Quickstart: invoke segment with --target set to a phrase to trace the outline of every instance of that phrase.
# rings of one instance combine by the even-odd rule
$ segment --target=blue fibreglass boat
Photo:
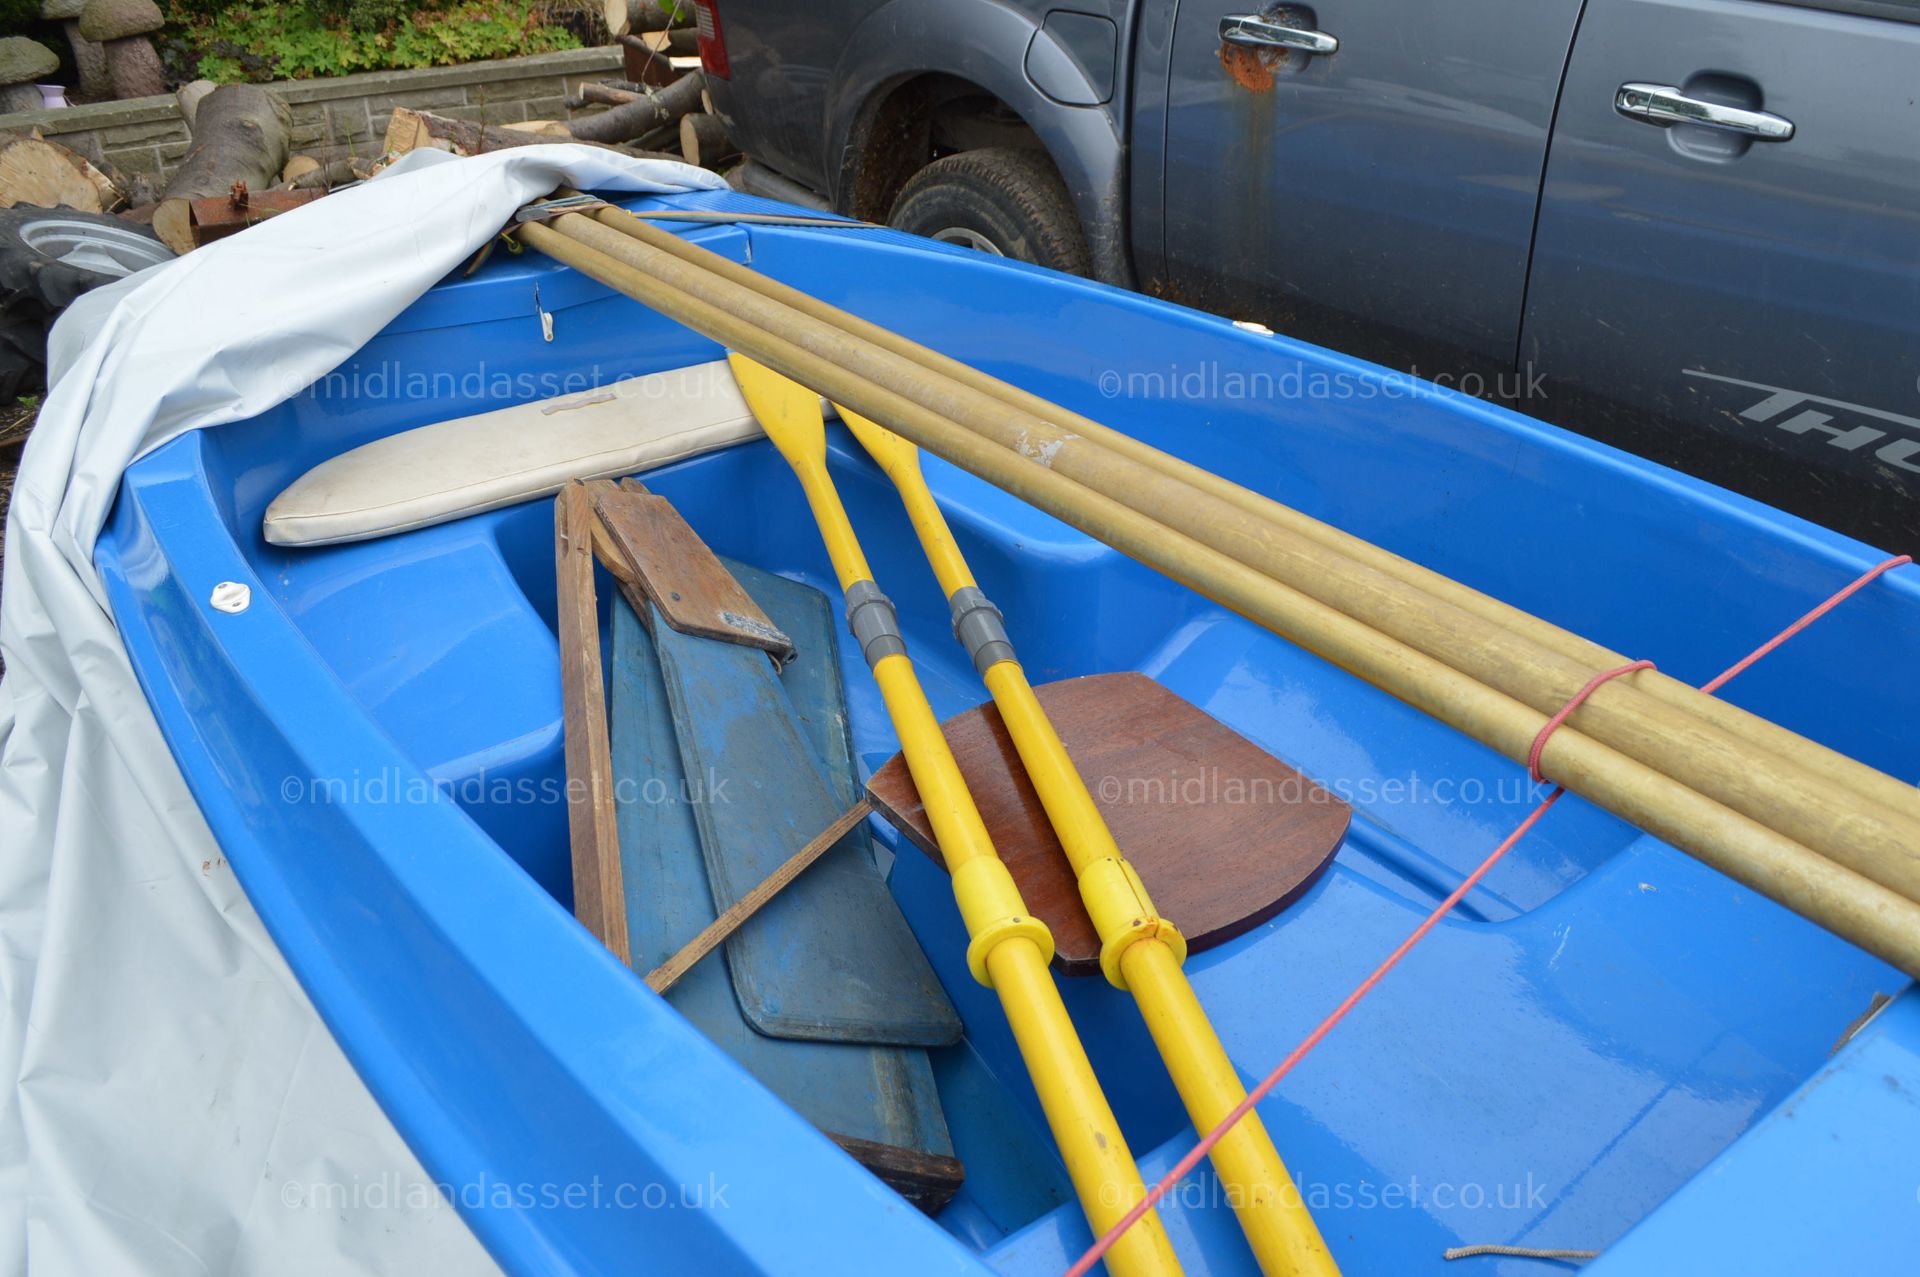
[[[714,343],[549,260],[498,254],[482,270],[432,289],[349,362],[448,375],[439,396],[304,394],[255,419],[178,438],[131,466],[98,553],[119,627],[171,749],[248,894],[328,1026],[433,1178],[444,1184],[599,1185],[597,1209],[552,1197],[460,1201],[465,1220],[508,1272],[1060,1273],[1091,1240],[996,1002],[967,975],[965,937],[945,874],[887,828],[891,889],[966,1029],[929,1058],[965,1185],[931,1218],[908,1206],[707,1040],[572,918],[550,498],[359,543],[287,549],[262,538],[266,504],[315,463],[392,433],[502,405],[475,366],[520,373],[524,392],[710,363]],[[1447,1248],[1482,1243],[1599,1250],[1592,1274],[1906,1272],[1920,1253],[1920,994],[1894,969],[1592,805],[1569,798],[1259,1110],[1347,1274],[1533,1274],[1564,1269],[1525,1258],[1442,1259]],[[676,227],[699,243],[1681,678],[1704,680],[1882,557],[1869,547],[1514,413],[1322,350],[1128,293],[876,229],[726,224]],[[1248,1084],[1263,1075],[1522,818],[1538,797],[1519,765],[971,476],[929,458],[928,476],[989,595],[1002,600],[1033,680],[1140,670],[1352,802],[1355,816],[1331,870],[1277,917],[1189,961],[1190,978]],[[1920,578],[1892,573],[1728,688],[1729,699],[1899,777],[1920,772],[1920,687],[1911,676]],[[725,448],[645,475],[721,556],[832,592],[833,577],[793,476],[765,440]],[[938,713],[953,715],[985,699],[890,485],[838,425],[830,461]],[[1100,979],[1062,979],[1063,995],[1146,1176],[1157,1176],[1196,1138],[1130,1000]],[[1161,1209],[1188,1273],[1254,1272],[1231,1212],[1204,1166]],[[869,771],[896,752],[894,734],[854,644],[841,644],[855,761]],[[649,206],[780,210],[739,196],[703,192]],[[244,615],[209,606],[220,581],[252,587]],[[531,318],[536,286],[556,339],[542,342]],[[1877,993],[1893,1000],[1834,1052]]]

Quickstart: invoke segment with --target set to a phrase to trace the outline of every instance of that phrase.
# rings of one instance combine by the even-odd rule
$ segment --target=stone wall
[[[292,148],[328,159],[344,156],[377,157],[393,107],[402,106],[493,124],[511,124],[533,119],[570,119],[564,98],[577,94],[577,84],[618,75],[622,59],[618,47],[596,47],[450,67],[364,73],[328,79],[284,81],[265,86],[287,101],[292,115]],[[172,95],[0,115],[0,129],[19,131],[37,128],[48,138],[129,174],[147,174],[162,181],[186,153],[191,138]]]

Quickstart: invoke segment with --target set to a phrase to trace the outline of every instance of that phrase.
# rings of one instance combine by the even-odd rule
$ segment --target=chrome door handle
[[[1337,38],[1323,32],[1286,26],[1253,14],[1223,16],[1220,23],[1220,37],[1223,42],[1250,47],[1296,50],[1312,55],[1331,55],[1339,49]]]
[[[1688,96],[1676,86],[1631,82],[1619,87],[1614,103],[1616,111],[1623,116],[1656,124],[1690,123],[1729,131],[1760,141],[1780,142],[1790,140],[1796,131],[1793,122],[1778,115],[1729,106]]]

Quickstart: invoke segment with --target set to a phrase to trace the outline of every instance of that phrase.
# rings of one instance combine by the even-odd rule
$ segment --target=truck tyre
[[[174,256],[147,227],[116,217],[86,213],[68,207],[50,208],[19,205],[0,210],[0,398],[8,400],[43,383],[47,331],[53,319],[82,293]]]
[[[66,207],[49,209],[22,205],[0,210],[0,287],[10,297],[23,296],[35,300],[50,313],[58,313],[82,293],[143,268],[171,259],[173,255],[148,228],[118,217],[86,213]]]
[[[36,303],[26,299],[0,300],[0,406],[10,403],[22,393],[38,387],[43,376],[47,327],[44,313]]]
[[[1064,182],[1044,151],[1013,148],[990,148],[957,153],[935,161],[909,179],[894,204],[887,222],[897,229],[1082,276],[1090,274],[1091,262],[1079,219]]]

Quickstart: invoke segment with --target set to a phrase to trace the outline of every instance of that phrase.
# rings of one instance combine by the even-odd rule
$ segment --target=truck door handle
[[[1249,47],[1297,50],[1310,55],[1331,55],[1339,49],[1337,38],[1323,32],[1282,25],[1255,14],[1223,15],[1220,24],[1220,37],[1223,42]]]
[[[1632,82],[1621,85],[1614,102],[1616,111],[1626,117],[1661,125],[1686,123],[1721,129],[1759,141],[1782,142],[1794,137],[1795,127],[1792,121],[1778,115],[1731,106],[1688,96],[1676,86]]]

